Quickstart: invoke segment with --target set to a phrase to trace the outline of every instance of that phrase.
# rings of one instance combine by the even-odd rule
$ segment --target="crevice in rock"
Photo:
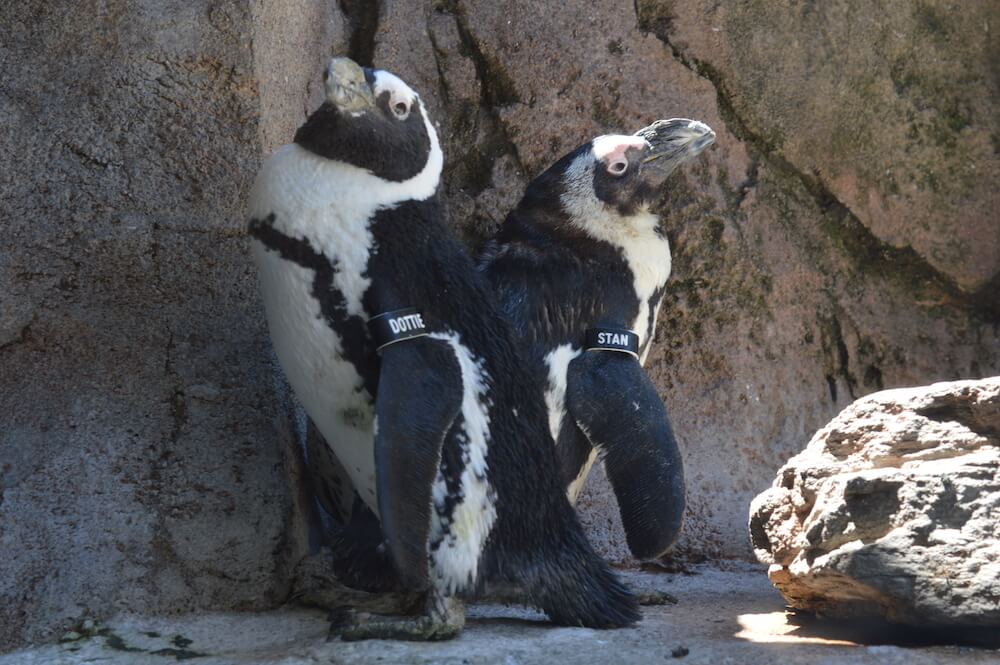
[[[669,16],[650,16],[640,10],[639,0],[634,0],[633,5],[640,30],[653,34],[667,47],[677,62],[711,84],[715,90],[719,112],[729,131],[763,159],[769,168],[780,176],[797,181],[824,214],[821,219],[821,229],[860,269],[875,273],[914,293],[915,300],[958,308],[983,321],[1000,325],[1000,299],[996,295],[1000,287],[1000,272],[987,284],[972,293],[964,291],[950,278],[937,270],[910,247],[896,247],[877,238],[846,205],[822,181],[818,176],[801,170],[782,155],[776,147],[760,133],[754,130],[738,111],[733,101],[734,96],[721,72],[708,62],[688,55],[671,42],[671,20]]]
[[[471,59],[480,87],[480,96],[479,105],[489,119],[488,140],[490,157],[488,165],[492,170],[492,163],[502,155],[509,155],[513,160],[518,170],[524,173],[524,167],[516,146],[509,134],[499,114],[499,108],[521,101],[515,84],[501,63],[487,53],[480,45],[469,25],[464,7],[456,0],[448,0],[436,4],[435,10],[452,17],[461,43],[461,54]],[[486,180],[487,186],[492,174]],[[435,51],[436,61],[440,63]]]
[[[853,402],[857,397],[856,392],[857,381],[850,371],[850,358],[848,349],[843,336],[843,331],[839,318],[835,315],[824,320],[821,338],[821,344],[826,355],[830,359],[826,378],[832,401],[837,402],[838,392],[836,380],[838,376],[843,379],[847,388],[849,396]]]
[[[372,67],[376,44],[376,36],[378,29],[382,0],[338,0],[340,8],[347,20],[349,29],[348,49],[347,56],[363,67]]]
[[[980,420],[968,404],[952,402],[939,403],[915,410],[917,414],[934,421],[943,423],[956,422],[978,435],[989,439],[1000,440],[1000,430]]]
[[[33,316],[31,320],[18,330],[18,331],[14,338],[7,342],[0,345],[0,351],[4,351],[12,348],[16,346],[22,345],[30,341],[31,337],[31,326],[35,323],[35,319]]]
[[[753,514],[749,522],[749,533],[751,541],[751,545],[755,551],[773,554],[774,549],[765,527],[771,516],[770,512],[762,514]]]
[[[495,112],[496,108],[509,105],[520,101],[516,86],[504,67],[497,59],[491,56],[482,48],[468,24],[466,14],[460,2],[455,2],[451,7],[451,15],[455,20],[458,33],[466,56],[473,61],[477,77],[481,85],[483,105]]]
[[[825,377],[832,402],[835,403],[837,402],[838,392],[835,376],[826,373]]]
[[[426,28],[431,47],[432,55],[434,59],[438,80],[438,87],[442,105],[446,107],[450,106],[451,102],[451,91],[446,78],[443,60],[447,55],[439,45],[431,24],[429,15]]]
[[[78,146],[68,142],[64,142],[63,144],[66,149],[81,160],[85,164],[98,167],[105,170],[113,165],[109,162],[105,161],[91,154]]]
[[[865,387],[876,391],[880,391],[884,389],[884,382],[882,372],[878,366],[872,364],[867,367],[863,380]]]
[[[844,490],[844,499],[850,521],[856,526],[850,538],[858,539],[867,544],[882,538],[893,528],[892,517],[899,512],[901,501],[898,494],[903,485],[901,481],[878,478],[867,478],[858,476],[848,480]]]
[[[296,433],[294,407],[284,410],[285,417],[278,420],[276,430],[285,475],[290,489],[285,516],[285,526],[272,552],[276,574],[274,596],[284,603],[292,601],[295,590],[295,573],[301,559],[308,555],[313,540],[317,545],[327,539],[318,503],[313,491],[304,444],[299,441]],[[301,531],[307,533],[303,538]]]
[[[173,364],[175,346],[174,333],[169,332],[165,349],[164,372],[174,386],[169,396],[170,422],[170,429],[157,445],[157,456],[152,460],[149,478],[150,486],[150,502],[155,506],[156,524],[150,544],[155,556],[152,567],[155,572],[146,579],[150,591],[154,596],[158,594],[157,583],[158,574],[169,566],[174,566],[182,575],[185,571],[185,566],[170,540],[166,523],[167,516],[170,512],[168,503],[164,500],[164,479],[161,471],[170,465],[172,456],[187,421],[187,407],[184,393],[179,385],[179,378]]]

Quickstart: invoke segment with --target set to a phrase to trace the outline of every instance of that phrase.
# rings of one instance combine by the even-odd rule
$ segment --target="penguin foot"
[[[633,593],[639,605],[646,606],[658,606],[670,604],[678,604],[677,598],[671,594],[664,592],[651,589],[632,589]]]
[[[453,597],[442,597],[432,592],[427,595],[427,602],[424,613],[415,617],[386,616],[350,610],[336,614],[333,618],[328,640],[338,636],[345,641],[355,641],[371,639],[385,639],[419,641],[435,641],[451,639],[457,636],[464,626],[465,620],[464,605],[460,599]]]
[[[335,576],[327,556],[315,555],[302,560],[295,571],[291,601],[302,605],[331,610],[338,610],[347,607],[374,613],[411,615],[420,611],[425,594],[417,592],[388,592],[376,593],[360,590],[346,585]]]
[[[373,593],[352,588],[337,579],[330,567],[330,563],[327,557],[312,556],[302,560],[295,572],[291,601],[298,604],[330,610],[340,610],[345,607],[382,614],[417,614],[423,605],[424,594],[416,592],[397,592]]]
[[[521,587],[513,584],[493,583],[487,582],[483,587],[479,593],[472,596],[475,601],[480,602],[504,604],[508,606],[515,605],[534,607],[529,594]]]
[[[413,615],[420,611],[423,594],[414,592],[401,592],[369,593],[342,586],[335,588],[329,587],[306,590],[292,598],[297,604],[340,612],[344,607],[356,611],[380,614]]]

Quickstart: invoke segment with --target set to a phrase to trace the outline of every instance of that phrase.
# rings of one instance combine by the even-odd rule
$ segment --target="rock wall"
[[[749,556],[744,517],[750,500],[813,432],[856,397],[879,388],[999,373],[1000,226],[996,219],[1000,140],[997,26],[986,0],[949,12],[943,3],[781,3],[765,0],[733,7],[706,2],[537,3],[264,1],[50,3],[31,0],[0,5],[0,152],[12,157],[0,172],[6,249],[0,261],[0,645],[44,638],[82,616],[103,616],[119,608],[175,612],[196,607],[247,608],[279,603],[287,592],[289,563],[307,549],[308,531],[292,405],[269,349],[243,230],[243,204],[261,157],[289,137],[315,99],[321,60],[334,51],[396,71],[421,91],[440,124],[446,156],[447,197],[454,225],[473,247],[496,227],[531,175],[591,135],[635,129],[658,117],[687,116],[707,121],[718,133],[717,147],[673,177],[664,203],[676,264],[648,366],[673,415],[688,469],[690,510],[680,550],[691,557]],[[593,538],[613,560],[628,559],[606,483],[597,472],[580,501]]]
[[[0,263],[0,646],[44,638],[85,616],[106,615],[120,608],[175,612],[201,607],[270,607],[286,597],[288,567],[305,547],[304,514],[293,482],[297,473],[288,397],[271,356],[244,233],[244,204],[262,154],[294,129],[306,105],[305,94],[341,25],[322,3],[138,2],[113,1],[98,3],[3,2],[0,11],[0,151],[7,157],[0,178],[5,244]]]
[[[942,2],[879,6],[837,0],[819,5],[762,1],[741,4],[700,2],[572,3],[557,11],[537,3],[481,3],[452,1],[383,4],[378,23],[363,32],[378,61],[415,83],[440,119],[446,154],[446,179],[453,221],[473,245],[495,228],[531,176],[593,134],[637,129],[654,118],[680,116],[701,119],[717,130],[717,146],[673,177],[663,205],[676,260],[648,367],[672,414],[688,470],[689,512],[680,551],[695,557],[748,556],[744,517],[751,498],[818,428],[857,397],[878,389],[994,374],[1000,366],[1000,221],[994,183],[1000,174],[999,78],[989,2],[969,3],[957,17]],[[629,559],[607,483],[598,469],[581,497],[585,520],[604,553],[622,562]]]

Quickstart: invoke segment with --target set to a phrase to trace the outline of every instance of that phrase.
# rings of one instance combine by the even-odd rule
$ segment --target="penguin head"
[[[716,135],[706,124],[685,118],[658,121],[632,135],[606,135],[597,137],[565,156],[530,184],[518,208],[521,217],[559,221],[570,226],[566,231],[585,234],[612,241],[620,234],[633,235],[640,229],[649,229],[649,208],[660,195],[666,177],[679,165],[697,155],[714,141]],[[550,214],[537,215],[539,210]]]
[[[427,168],[436,168],[435,180],[440,174],[442,158],[437,136],[419,95],[397,76],[387,71],[361,67],[348,58],[338,57],[330,60],[323,73],[325,101],[296,132],[295,143],[319,156],[363,169],[384,180],[400,183],[426,172]]]

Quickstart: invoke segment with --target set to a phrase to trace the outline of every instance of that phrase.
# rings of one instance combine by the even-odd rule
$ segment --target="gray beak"
[[[681,118],[671,119],[659,120],[635,133],[635,135],[643,137],[651,146],[650,154],[644,159],[644,166],[656,169],[665,177],[682,163],[696,156],[715,141],[715,132],[705,124],[698,121]]]
[[[324,80],[326,100],[342,112],[349,113],[359,113],[375,105],[372,91],[366,80],[364,71],[360,66],[350,59],[345,57],[338,57],[330,60],[324,73]]]

